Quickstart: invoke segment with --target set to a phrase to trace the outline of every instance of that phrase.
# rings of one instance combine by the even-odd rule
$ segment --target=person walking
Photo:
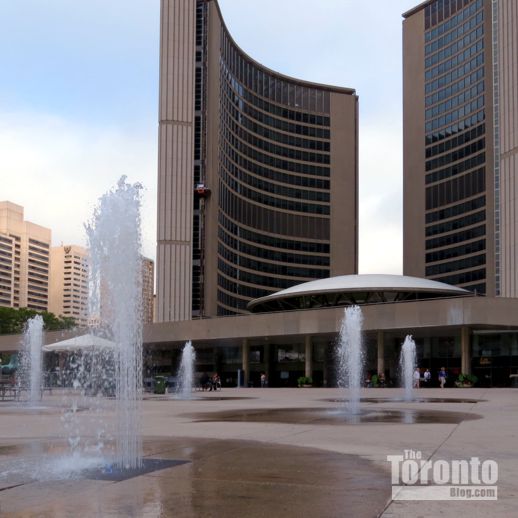
[[[419,388],[420,386],[420,372],[419,368],[416,368],[413,375],[413,387],[415,388]]]
[[[440,385],[440,388],[444,388],[446,382],[447,374],[446,376],[446,371],[444,367],[441,367],[438,377]]]
[[[430,387],[431,375],[431,373],[429,369],[426,369],[424,373],[424,381],[425,387]]]

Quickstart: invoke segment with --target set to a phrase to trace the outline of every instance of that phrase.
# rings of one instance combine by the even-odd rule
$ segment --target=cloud
[[[389,273],[400,274],[402,270],[402,179],[401,132],[390,130],[390,124],[367,124],[362,126],[360,133],[360,163],[359,226],[360,230],[359,249],[359,273]]]
[[[152,131],[134,134],[105,126],[99,127],[86,125],[47,114],[19,113],[0,113],[0,170],[4,179],[0,194],[0,198],[23,206],[25,210],[25,219],[52,229],[53,244],[67,243],[85,245],[84,223],[91,218],[94,207],[99,197],[113,187],[122,175],[127,175],[130,182],[142,182],[145,188],[143,196],[143,230],[144,254],[155,257],[156,201],[156,134]]]

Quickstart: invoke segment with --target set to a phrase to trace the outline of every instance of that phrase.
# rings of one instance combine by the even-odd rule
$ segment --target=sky
[[[28,0],[3,2],[0,29],[0,198],[24,206],[25,219],[52,229],[53,244],[86,244],[84,224],[90,220],[99,197],[116,185],[121,176],[144,185],[142,212],[143,251],[148,257],[155,258],[156,234],[159,20],[160,0],[90,0],[84,3],[67,0]],[[224,19],[233,37],[244,51],[269,68],[301,79],[354,88],[359,96],[360,116],[359,143],[360,154],[359,273],[402,273],[402,181],[401,14],[420,2],[416,0],[263,0],[256,2],[237,0],[219,0]]]

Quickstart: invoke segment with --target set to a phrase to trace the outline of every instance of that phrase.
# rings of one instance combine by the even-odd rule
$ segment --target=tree
[[[71,329],[76,326],[74,318],[68,317],[58,317],[52,313],[47,311],[41,312],[26,308],[22,308],[0,307],[0,334],[19,334],[23,333],[27,320],[39,314],[42,316],[44,323],[44,329],[49,331]]]

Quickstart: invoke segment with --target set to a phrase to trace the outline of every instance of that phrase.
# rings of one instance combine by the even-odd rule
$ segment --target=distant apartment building
[[[491,296],[518,297],[518,181],[518,2],[514,0],[428,0],[404,14],[403,32],[404,167],[404,273],[444,282]]]
[[[142,259],[142,313],[143,323],[146,324],[153,323],[154,317],[154,261],[148,258],[144,257]]]
[[[24,208],[8,201],[2,201],[0,205],[0,306],[19,308],[25,307],[39,311],[48,311],[49,277],[49,254],[51,239],[51,230],[39,225],[24,220]]]
[[[89,279],[88,253],[85,248],[75,245],[51,247],[49,306],[49,310],[59,316],[74,318],[77,325],[85,327],[88,323],[88,307]]]

